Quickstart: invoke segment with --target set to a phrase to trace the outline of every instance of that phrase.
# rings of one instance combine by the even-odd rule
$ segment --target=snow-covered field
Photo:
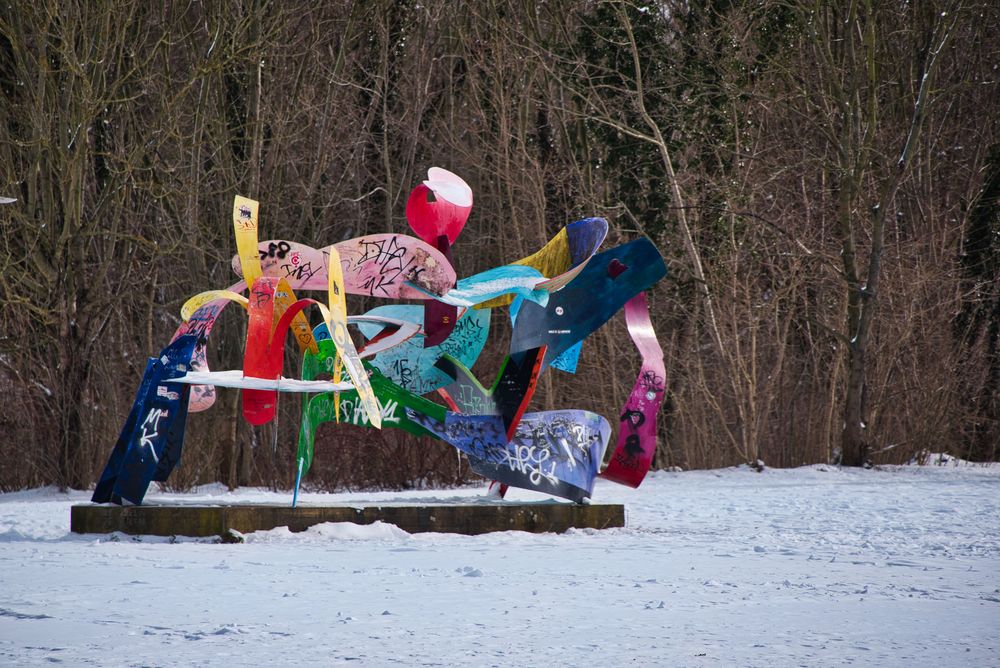
[[[0,495],[0,665],[153,666],[433,665],[438,666],[1000,666],[1000,466],[903,467],[866,471],[822,466],[757,473],[746,469],[652,474],[638,491],[599,482],[593,501],[626,503],[628,528],[539,535],[512,532],[483,535],[407,534],[392,526],[322,525],[299,535],[280,529],[248,535],[246,544],[69,533],[69,506],[89,500],[89,493],[42,490]],[[482,496],[483,489],[430,492],[305,495],[305,503],[453,500]],[[227,491],[214,487],[181,497],[187,502],[276,502],[290,497],[257,490]],[[176,496],[153,492],[148,501],[163,503]]]

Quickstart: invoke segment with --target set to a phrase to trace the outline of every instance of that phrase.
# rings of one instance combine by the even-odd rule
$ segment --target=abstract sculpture
[[[243,278],[229,288],[194,295],[182,308],[183,322],[166,348],[148,362],[137,396],[92,498],[93,502],[141,503],[151,481],[165,481],[181,457],[187,414],[213,406],[217,387],[241,388],[244,419],[257,426],[275,418],[278,391],[311,393],[304,407],[296,457],[295,505],[301,478],[311,467],[315,431],[323,421],[396,428],[446,441],[465,454],[475,472],[501,484],[532,489],[578,502],[590,498],[597,475],[637,488],[648,470],[656,447],[656,417],[664,392],[664,361],[651,324],[644,291],[666,275],[666,266],[653,244],[644,238],[598,253],[608,229],[605,220],[594,217],[569,224],[533,256],[459,280],[450,261],[451,249],[472,211],[472,191],[461,178],[443,169],[430,168],[427,180],[413,190],[405,207],[408,220],[417,237],[393,234],[368,235],[317,249],[288,240],[258,241],[258,202],[236,196],[232,218],[238,251],[232,267]],[[583,410],[526,411],[539,377],[550,366],[574,373],[583,340],[623,308],[630,333],[644,361],[634,387],[621,413],[616,444],[604,472],[600,470],[612,431],[607,419]],[[242,305],[249,317],[243,370],[212,372],[207,369],[206,350],[210,332],[223,308],[232,301]],[[489,390],[469,371],[485,345],[493,309],[508,306],[512,327],[510,350]],[[422,304],[386,304],[357,317],[346,314],[346,293],[391,299],[421,300]],[[301,380],[281,376],[286,336],[291,330],[303,356]],[[326,300],[295,298],[295,291],[326,291]],[[356,325],[366,343],[357,350],[347,326]],[[312,328],[304,312],[308,307],[318,311],[321,322]],[[424,396],[436,394],[446,405]]]

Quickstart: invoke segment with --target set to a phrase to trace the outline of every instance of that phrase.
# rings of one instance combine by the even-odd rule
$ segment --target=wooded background
[[[657,3],[400,0],[312,2],[39,1],[4,3],[0,17],[0,194],[19,199],[0,211],[0,490],[47,484],[84,488],[99,476],[134,396],[146,360],[168,342],[187,296],[233,283],[231,203],[237,193],[261,200],[261,238],[283,238],[320,246],[370,232],[406,232],[405,197],[435,164],[461,174],[476,194],[474,212],[453,251],[462,277],[526,256],[572,220],[598,214],[611,222],[608,246],[645,235],[655,240],[671,272],[650,294],[654,323],[666,355],[668,390],[661,417],[658,465],[697,468],[743,463],[785,467],[825,461],[855,465],[904,461],[936,451],[995,461],[1000,437],[1000,8],[997,2],[666,1]],[[184,457],[170,484],[180,488],[205,481],[290,487],[300,401],[284,398],[277,424],[253,429],[239,418],[238,392],[224,389],[215,408],[190,417]],[[386,432],[328,425],[321,430],[311,484],[318,487],[435,485],[463,480],[469,473],[452,447]],[[533,408],[588,408],[615,420],[640,364],[620,317],[586,341],[578,375],[547,372]],[[209,357],[213,370],[241,368],[245,316],[233,307],[211,334]],[[496,316],[492,341],[475,368],[481,379],[492,379],[507,344],[509,324]],[[285,375],[300,367],[290,343]],[[352,298],[351,313],[376,305]]]

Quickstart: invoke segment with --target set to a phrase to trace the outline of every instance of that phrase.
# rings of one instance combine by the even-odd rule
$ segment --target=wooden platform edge
[[[71,532],[101,534],[119,532],[133,535],[180,536],[202,537],[219,536],[225,538],[236,532],[243,534],[285,526],[294,532],[304,531],[314,525],[326,522],[350,522],[362,525],[380,521],[395,525],[410,533],[435,532],[474,535],[492,532],[513,530],[537,533],[551,532],[562,533],[570,529],[603,529],[625,527],[625,506],[618,504],[599,504],[583,505],[552,502],[535,504],[394,505],[356,507],[344,506],[274,506],[270,505],[170,506],[163,505],[121,506],[109,504],[79,504],[71,507]]]

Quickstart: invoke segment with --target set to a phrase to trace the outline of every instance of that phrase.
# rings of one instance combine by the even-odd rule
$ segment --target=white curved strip
[[[364,358],[368,358],[399,345],[416,335],[423,328],[417,323],[402,321],[388,323],[392,326],[398,326],[397,332],[364,347],[359,352],[360,357]],[[352,317],[348,316],[348,321],[352,322]],[[381,320],[392,320],[387,318],[378,318]],[[370,316],[369,318],[373,319],[377,316]],[[359,316],[363,318],[366,316]]]
[[[425,180],[423,183],[439,197],[457,206],[467,208],[472,206],[472,199],[471,192],[461,186],[461,185],[450,182]]]
[[[439,167],[432,167],[428,169],[428,179],[423,182],[425,186],[447,201],[459,207],[471,207],[473,203],[473,194],[471,189],[463,179],[454,173]]]
[[[341,392],[355,390],[354,385],[349,382],[336,383],[329,381],[307,381],[282,377],[278,379],[267,379],[245,376],[241,370],[228,370],[230,371],[190,372],[184,376],[166,381],[196,385],[210,385],[220,387],[268,390],[275,390],[283,392],[308,393],[318,393],[334,391]]]

